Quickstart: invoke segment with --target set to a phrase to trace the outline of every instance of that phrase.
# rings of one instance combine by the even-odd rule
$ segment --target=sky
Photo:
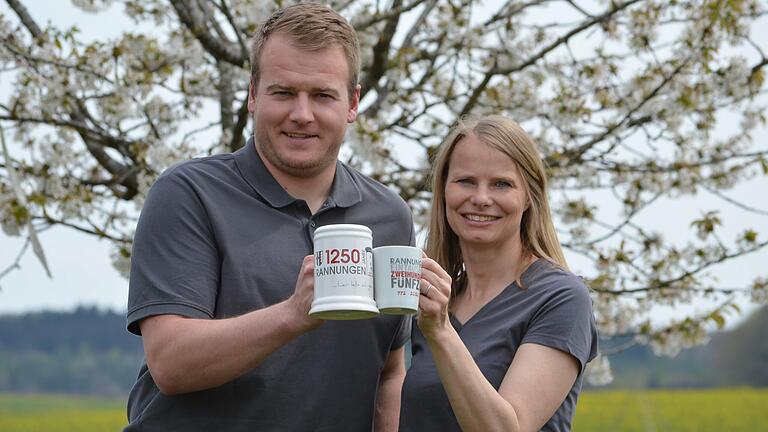
[[[118,311],[124,311],[127,303],[128,283],[112,266],[109,258],[110,248],[108,242],[83,235],[69,229],[55,227],[39,234],[53,278],[49,279],[34,255],[29,249],[19,263],[20,267],[0,280],[0,314],[45,310],[70,310],[81,304]],[[727,238],[732,238],[746,226],[764,227],[768,218],[747,213],[724,201],[705,194],[701,197],[667,201],[640,215],[639,224],[661,228],[666,238],[679,241],[692,234],[688,220],[676,219],[674,214],[684,208],[688,214],[695,208],[702,214],[708,210],[717,209],[721,211]],[[113,38],[130,25],[119,9],[114,7],[112,13],[96,15],[82,13],[65,1],[54,2],[35,0],[26,2],[32,16],[42,25],[49,21],[58,26],[77,23],[84,38]],[[750,283],[754,277],[761,274],[767,276],[768,251],[764,250],[734,263],[721,266],[717,273],[723,286],[742,287]],[[764,176],[726,192],[727,196],[768,212],[768,177]],[[6,236],[0,233],[0,273],[13,263],[24,242],[23,238]],[[763,149],[768,143],[768,131],[763,130],[756,140]],[[6,99],[9,86],[0,82],[0,99]],[[0,2],[0,13],[12,14],[5,2]],[[699,310],[703,305],[695,304],[688,307],[690,311]],[[670,314],[674,311],[659,309],[658,315]],[[745,301],[741,305],[748,311],[752,309]]]

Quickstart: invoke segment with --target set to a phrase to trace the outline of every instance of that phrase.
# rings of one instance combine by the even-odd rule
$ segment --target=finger
[[[312,255],[308,255],[303,258],[302,265],[302,271],[306,271],[309,268],[314,268],[314,256]]]
[[[422,260],[422,275],[444,294],[449,295],[450,293],[452,283],[452,279],[437,263],[432,260]]]
[[[444,307],[443,303],[439,300],[435,300],[425,296],[420,296],[419,301],[419,316],[430,320],[435,319],[443,314]]]
[[[447,295],[442,292],[437,287],[430,285],[426,282],[422,281],[424,284],[424,289],[420,288],[419,304],[420,308],[424,304],[435,305],[429,309],[433,309],[437,311],[442,310],[449,303],[449,294]]]
[[[431,285],[431,283],[427,281],[422,277],[420,280],[419,285],[419,289],[420,295],[424,295]]]
[[[441,279],[451,279],[450,275],[435,261],[430,258],[426,257],[426,258],[422,257],[422,268],[425,268],[431,271]]]
[[[430,292],[434,291],[435,290],[435,286],[428,282],[423,282],[420,287],[419,290],[419,294],[425,297],[429,297]]]
[[[440,282],[440,277],[432,271],[428,269],[424,268],[422,268],[421,275],[424,280],[434,285]]]
[[[431,284],[435,289],[443,294],[443,295],[448,296],[450,295],[451,287],[451,278],[444,279],[439,277],[438,275],[431,271],[423,268],[422,271],[422,278],[425,282],[425,288],[427,283]]]
[[[429,298],[429,297],[422,295],[419,299],[419,308],[420,312],[430,316],[437,315],[441,309],[439,302]]]

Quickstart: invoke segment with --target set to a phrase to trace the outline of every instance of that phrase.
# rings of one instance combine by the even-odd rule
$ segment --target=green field
[[[716,390],[620,391],[599,391],[583,392],[574,422],[574,431],[598,432],[607,431],[615,432],[690,431],[705,432],[709,431],[748,432],[768,431],[768,389],[720,389]],[[125,423],[125,401],[118,399],[105,399],[65,396],[0,394],[0,432],[120,431]]]
[[[120,431],[126,423],[126,414],[125,401],[121,399],[96,398],[77,396],[0,394],[0,432],[59,432]]]

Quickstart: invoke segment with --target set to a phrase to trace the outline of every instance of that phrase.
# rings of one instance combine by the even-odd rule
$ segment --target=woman
[[[423,259],[419,312],[412,336],[413,359],[402,390],[400,431],[569,431],[586,364],[597,355],[597,335],[588,290],[580,278],[569,272],[554,229],[547,200],[545,171],[534,143],[514,121],[501,116],[491,116],[458,124],[439,151],[434,164],[432,211],[426,253]]]

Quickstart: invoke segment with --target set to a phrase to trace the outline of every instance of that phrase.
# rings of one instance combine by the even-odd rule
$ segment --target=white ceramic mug
[[[380,314],[374,299],[373,274],[372,232],[367,226],[353,224],[335,224],[321,227],[316,230],[314,236],[315,283],[315,296],[309,314],[314,317],[330,320],[349,320],[369,318]]]
[[[381,313],[393,315],[415,314],[418,310],[419,294],[419,288],[421,276],[421,260],[422,252],[419,248],[408,246],[382,246],[374,249],[374,282],[376,303]]]

